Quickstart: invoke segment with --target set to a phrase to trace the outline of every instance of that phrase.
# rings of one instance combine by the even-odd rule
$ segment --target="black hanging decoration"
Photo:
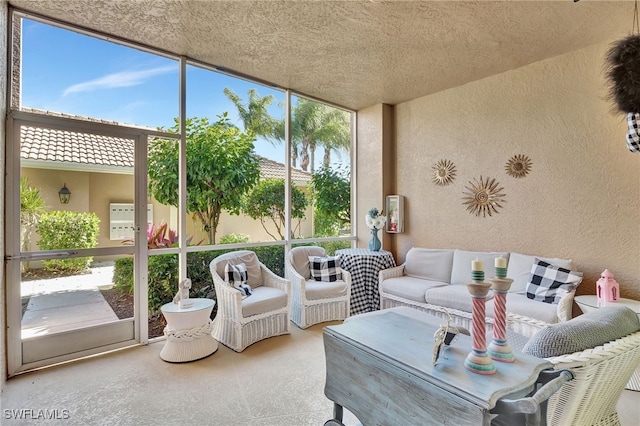
[[[615,43],[608,53],[607,59],[609,67],[608,74],[611,98],[615,101],[619,110],[624,113],[635,112],[640,112],[640,34],[633,34]]]

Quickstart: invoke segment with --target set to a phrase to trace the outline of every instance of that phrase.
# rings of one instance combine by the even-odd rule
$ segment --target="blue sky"
[[[21,106],[151,127],[171,127],[178,114],[179,63],[174,60],[47,25],[24,19],[22,31],[22,75]],[[238,79],[192,66],[187,67],[187,116],[209,117],[210,121],[214,121],[216,116],[226,111],[233,122],[242,128],[236,108],[224,95],[223,90],[227,87],[246,100],[248,88],[256,88],[260,96],[274,95],[276,104],[284,100],[284,93],[268,87]],[[268,142],[259,140],[256,144],[256,153],[280,162],[284,162],[284,150],[282,146],[274,148]],[[282,117],[283,110],[275,104],[270,111],[272,115]]]

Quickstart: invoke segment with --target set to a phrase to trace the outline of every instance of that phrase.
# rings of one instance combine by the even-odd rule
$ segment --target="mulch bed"
[[[134,295],[120,292],[118,289],[113,288],[106,290],[101,290],[101,292],[104,297],[118,317],[120,319],[132,318],[134,315],[134,310],[133,305]],[[163,335],[163,330],[166,325],[166,321],[161,313],[159,313],[150,315],[148,322],[149,330],[149,338],[159,337]]]

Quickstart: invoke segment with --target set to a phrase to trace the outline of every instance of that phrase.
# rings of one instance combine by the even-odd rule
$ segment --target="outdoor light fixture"
[[[59,195],[60,203],[64,204],[68,204],[70,200],[71,193],[69,189],[66,187],[66,183],[65,183],[58,193]]]

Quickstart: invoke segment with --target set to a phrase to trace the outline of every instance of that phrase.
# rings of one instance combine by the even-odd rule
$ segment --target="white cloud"
[[[69,87],[64,91],[63,96],[73,93],[87,92],[104,89],[108,89],[122,87],[129,87],[141,84],[147,79],[154,76],[178,71],[176,66],[165,66],[146,70],[134,71],[126,71],[109,74],[93,80],[73,85]]]

